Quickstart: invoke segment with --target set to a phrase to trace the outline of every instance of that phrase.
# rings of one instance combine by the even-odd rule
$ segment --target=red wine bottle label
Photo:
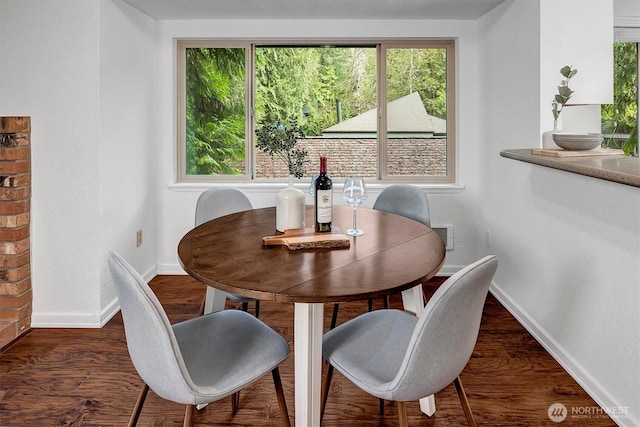
[[[317,211],[317,222],[322,224],[331,223],[332,221],[332,190],[318,190],[316,195]]]

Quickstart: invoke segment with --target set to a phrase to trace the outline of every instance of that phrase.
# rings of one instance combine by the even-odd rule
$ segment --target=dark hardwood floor
[[[103,329],[35,329],[0,353],[0,426],[40,427],[45,426],[125,426],[142,384],[128,357],[122,321],[119,313]],[[493,297],[489,296],[485,308],[480,334],[473,356],[461,376],[478,426],[615,426],[612,420],[601,415],[590,418],[571,417],[572,408],[595,407],[595,403]],[[232,418],[230,398],[215,402],[194,415],[194,425],[279,426],[281,422],[271,376],[268,375],[241,393],[240,408],[236,416]],[[387,402],[384,416],[378,415],[378,400],[364,393],[335,373],[324,419],[323,426],[397,426],[395,404]],[[197,312],[205,287],[187,276],[158,276],[150,284],[165,307],[172,322],[188,319]],[[431,418],[421,415],[417,401],[407,404],[410,426],[466,426],[465,417],[452,384],[436,395],[437,413]],[[138,426],[180,426],[185,407],[162,400],[150,391]],[[293,350],[293,305],[263,301],[260,318],[288,339]],[[293,354],[280,368],[292,424],[294,415]],[[366,311],[366,302],[341,304],[339,322]],[[553,423],[548,416],[548,407],[554,403],[563,403],[570,413],[563,423]],[[426,293],[432,293],[439,281],[425,285]],[[401,307],[401,298],[394,296],[391,307]],[[326,307],[326,323],[328,327],[331,309]]]

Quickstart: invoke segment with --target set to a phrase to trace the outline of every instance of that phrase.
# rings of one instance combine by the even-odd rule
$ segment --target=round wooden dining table
[[[436,274],[444,264],[445,246],[441,238],[429,227],[405,217],[377,210],[357,208],[357,226],[365,232],[363,236],[349,237],[349,247],[291,250],[284,246],[266,246],[261,243],[263,237],[277,234],[275,226],[275,207],[269,207],[230,214],[202,224],[188,232],[179,242],[178,255],[183,268],[188,274],[209,286],[204,312],[223,310],[227,292],[257,299],[294,303],[295,421],[298,426],[320,426],[320,392],[324,304],[369,299],[402,292],[404,308],[419,316],[424,304],[421,284]],[[352,227],[352,208],[344,206],[333,206],[333,231],[345,230]],[[422,411],[431,415],[435,409],[432,398],[421,402]],[[305,221],[307,225],[313,225],[313,206],[307,206]]]

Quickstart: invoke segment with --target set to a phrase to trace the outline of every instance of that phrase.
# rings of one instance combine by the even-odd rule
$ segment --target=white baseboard
[[[460,265],[448,265],[446,263],[436,275],[438,277],[449,277],[466,266]]]
[[[102,315],[97,313],[66,312],[64,313],[33,313],[31,319],[31,328],[99,328],[103,326]],[[110,314],[105,313],[105,317]]]
[[[494,281],[491,286],[490,291],[494,296],[516,319],[545,349],[567,372],[601,408],[609,408],[616,409],[626,407],[618,402],[615,402],[598,381],[594,378],[567,352],[555,341],[541,325],[532,318],[500,288]],[[609,415],[617,425],[627,427],[635,427],[640,426],[640,420],[632,414],[619,414],[612,411]],[[556,402],[549,402],[550,405]]]
[[[99,314],[87,312],[86,313],[78,312],[52,313],[32,313],[31,320],[31,328],[100,328],[107,324],[112,317],[119,312],[120,308],[119,303],[117,298],[113,298]],[[142,274],[143,279],[148,282],[157,275],[157,268],[154,266]]]
[[[187,274],[182,267],[178,264],[158,264],[157,267],[157,274],[160,275],[185,275]]]

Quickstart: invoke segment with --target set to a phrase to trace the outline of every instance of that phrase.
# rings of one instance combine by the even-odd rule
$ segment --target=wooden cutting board
[[[600,148],[602,147],[589,150],[565,150],[561,148],[555,149],[532,149],[531,152],[533,154],[556,157],[576,157],[597,156],[620,155],[624,155],[624,151],[618,149]]]
[[[291,229],[285,230],[283,234],[262,237],[262,244],[265,246],[275,246],[282,245],[286,246],[291,250],[322,248],[348,248],[351,242],[345,234],[335,231],[323,233],[316,233],[313,228],[304,228],[302,229]]]

